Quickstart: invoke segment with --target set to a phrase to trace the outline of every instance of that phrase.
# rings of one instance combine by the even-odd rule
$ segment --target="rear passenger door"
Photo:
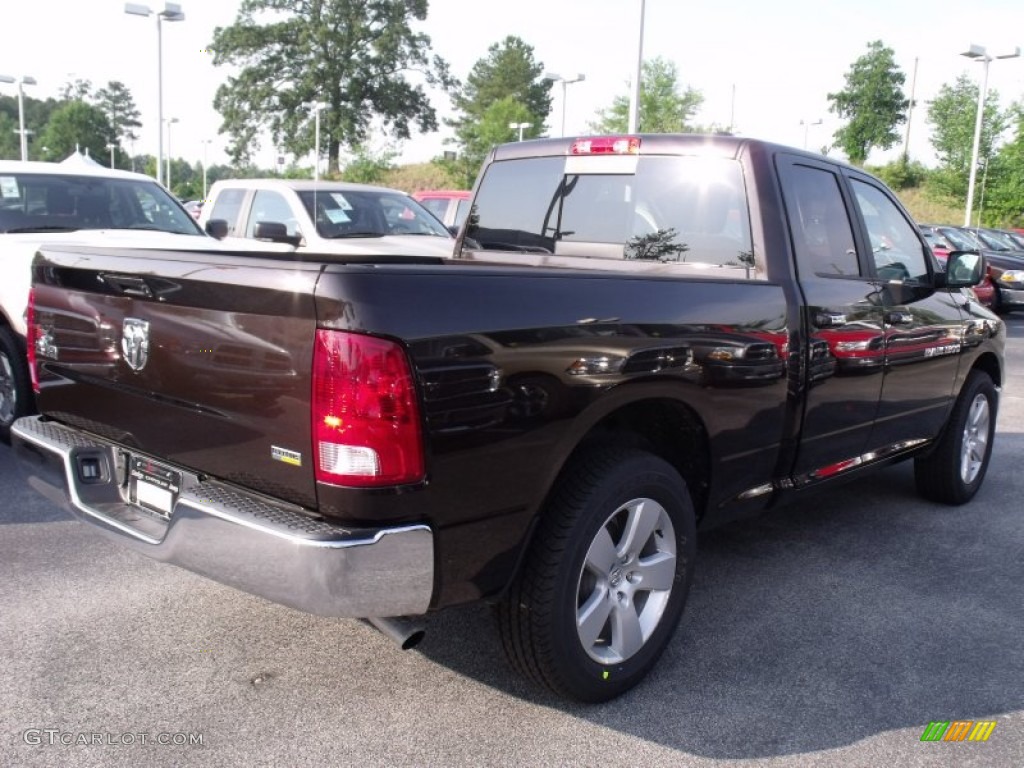
[[[806,305],[802,325],[807,335],[803,341],[806,366],[803,419],[797,459],[792,472],[799,482],[826,477],[858,464],[869,449],[872,427],[881,397],[885,355],[884,307],[877,283],[858,243],[860,234],[847,184],[838,166],[803,156],[781,154],[776,158],[800,284]]]

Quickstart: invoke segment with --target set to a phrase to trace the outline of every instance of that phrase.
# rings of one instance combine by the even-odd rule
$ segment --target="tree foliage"
[[[989,162],[987,172],[984,177],[987,192],[983,189],[984,197],[983,220],[991,224],[1006,226],[1024,227],[1024,104],[1018,102],[1012,106],[1004,117],[1014,128],[1014,138],[999,148]]]
[[[445,122],[454,129],[455,138],[453,142],[458,148],[459,158],[447,164],[453,173],[462,178],[464,187],[471,184],[488,152],[494,145],[518,139],[518,131],[509,127],[510,122],[525,122],[531,124],[524,131],[524,138],[535,138],[543,133],[543,128],[551,109],[551,80],[542,80],[543,64],[534,59],[534,48],[515,36],[507,36],[503,41],[491,45],[486,56],[475,63],[463,87],[451,98],[457,116]]]
[[[119,144],[130,143],[138,139],[137,129],[141,127],[140,113],[129,89],[122,83],[118,81],[110,81],[105,87],[98,90],[95,94],[95,103],[106,115]]]
[[[318,101],[328,105],[321,113],[321,148],[326,147],[330,171],[337,171],[341,148],[363,145],[376,120],[397,139],[409,139],[413,125],[421,132],[437,129],[437,119],[424,85],[450,90],[455,84],[443,59],[430,56],[430,36],[412,31],[411,22],[426,19],[428,0],[305,0],[297,3],[284,0],[243,0],[234,25],[216,28],[213,41],[214,64],[240,67],[240,71],[217,89],[214,105],[224,119],[221,131],[232,137],[229,152],[236,162],[245,162],[258,145],[258,135],[268,129],[275,144],[299,156],[314,150],[314,111],[310,105]]]
[[[693,132],[697,129],[690,121],[703,102],[703,93],[688,86],[684,88],[680,85],[677,66],[661,56],[642,62],[638,117],[638,131],[646,133],[682,133]],[[621,94],[615,97],[610,107],[598,113],[597,120],[588,126],[594,133],[623,133],[628,129],[630,96]]]
[[[43,159],[50,161],[61,161],[77,150],[83,152],[87,151],[91,157],[101,163],[108,154],[107,146],[112,136],[112,129],[106,115],[97,107],[78,100],[65,102],[53,112],[39,140]]]
[[[868,43],[868,52],[857,59],[845,76],[845,88],[835,93],[829,93],[830,111],[849,121],[834,134],[837,145],[854,164],[863,165],[872,148],[889,149],[901,138],[896,126],[905,122],[909,101],[903,94],[904,74],[896,65],[894,51],[879,41]]]
[[[949,195],[957,197],[966,197],[973,149],[973,140],[978,108],[979,87],[966,75],[962,75],[952,84],[943,84],[937,96],[928,105],[928,121],[932,127],[931,142],[939,162],[939,167],[933,181],[937,188]],[[979,159],[983,162],[992,155],[995,143],[1006,127],[1006,117],[999,109],[999,96],[995,91],[989,91],[986,96],[979,146]]]

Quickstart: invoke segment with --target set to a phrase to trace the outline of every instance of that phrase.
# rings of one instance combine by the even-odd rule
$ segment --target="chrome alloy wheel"
[[[608,517],[591,543],[578,582],[576,623],[579,640],[589,657],[602,664],[620,663],[635,655],[644,645],[661,621],[674,584],[677,552],[675,531],[667,510],[650,498],[638,498],[624,504]]]
[[[979,392],[971,403],[964,428],[961,450],[960,473],[962,481],[966,484],[971,484],[977,478],[983,467],[987,451],[990,429],[991,412],[988,398]]]

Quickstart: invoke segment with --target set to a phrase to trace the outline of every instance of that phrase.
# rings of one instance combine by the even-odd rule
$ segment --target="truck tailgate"
[[[36,258],[34,273],[34,332],[31,340],[39,371],[38,407],[43,414],[169,462],[308,507],[316,506],[310,439],[311,356],[316,324],[314,294],[320,266],[252,256],[164,251],[126,251],[118,256],[107,250],[44,248]]]

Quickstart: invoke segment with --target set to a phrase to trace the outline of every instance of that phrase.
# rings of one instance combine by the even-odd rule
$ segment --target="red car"
[[[457,230],[465,219],[470,207],[471,192],[467,190],[423,190],[412,193],[412,197],[419,202],[439,219],[451,230]]]

